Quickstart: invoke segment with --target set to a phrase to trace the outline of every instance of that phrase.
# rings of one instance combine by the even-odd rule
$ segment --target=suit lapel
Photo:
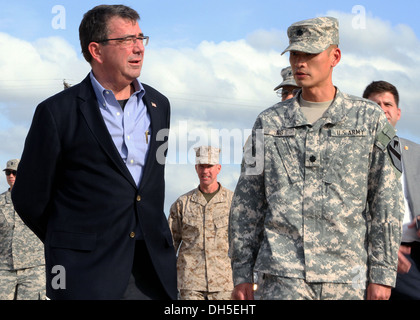
[[[420,197],[417,196],[419,188],[418,186],[418,182],[420,179],[420,167],[419,163],[420,155],[420,146],[408,140],[402,139],[400,137],[402,157],[404,176],[405,191],[405,195],[409,204],[413,217],[420,214]]]
[[[79,97],[80,101],[79,108],[84,117],[89,128],[103,150],[114,163],[121,172],[123,176],[125,176],[135,188],[137,188],[135,182],[120,155],[117,149],[107,128],[99,109],[96,97],[88,76],[82,83]]]
[[[143,170],[143,173],[140,185],[140,189],[142,189],[148,179],[153,167],[154,162],[156,161],[157,151],[157,146],[158,144],[156,138],[158,132],[161,128],[160,123],[161,123],[160,119],[159,104],[151,98],[146,91],[146,93],[143,98],[143,100],[147,108],[148,113],[150,117],[151,134],[149,142],[150,143],[148,152],[145,166]]]

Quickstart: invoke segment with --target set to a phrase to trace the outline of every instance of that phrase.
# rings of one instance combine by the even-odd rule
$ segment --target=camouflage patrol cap
[[[214,165],[219,164],[219,158],[220,150],[221,149],[210,146],[201,146],[199,147],[194,149],[196,153],[196,164],[205,164]]]
[[[320,53],[327,49],[331,45],[339,45],[339,23],[337,19],[332,17],[320,17],[301,21],[293,24],[288,28],[289,45],[282,54],[288,51],[296,51],[314,54]]]
[[[292,69],[290,66],[281,70],[281,75],[283,79],[283,82],[275,88],[274,87],[274,91],[276,91],[281,88],[285,86],[292,86],[299,87],[296,83],[294,78],[293,75]]]
[[[20,161],[19,159],[12,159],[7,162],[6,167],[3,171],[9,170],[13,170],[17,171],[18,165]]]

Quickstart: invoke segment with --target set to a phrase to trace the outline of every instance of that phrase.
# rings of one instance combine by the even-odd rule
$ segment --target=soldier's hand
[[[253,284],[251,283],[243,283],[236,286],[235,287],[232,293],[232,300],[254,300]]]
[[[391,287],[390,287],[383,285],[370,283],[368,287],[367,292],[367,300],[389,300],[391,293]]]
[[[410,228],[416,228],[416,232],[418,237],[420,237],[420,216],[417,216],[408,227],[408,228],[412,229]]]
[[[402,245],[399,247],[398,256],[398,267],[397,272],[401,274],[403,274],[408,273],[411,267],[411,263],[410,262],[406,257],[407,254],[408,256],[411,252],[411,248],[407,246]]]

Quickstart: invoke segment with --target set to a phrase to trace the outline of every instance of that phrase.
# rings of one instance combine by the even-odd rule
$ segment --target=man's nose
[[[133,45],[133,52],[144,52],[145,48],[145,47],[142,41],[138,39],[136,39],[136,41]]]

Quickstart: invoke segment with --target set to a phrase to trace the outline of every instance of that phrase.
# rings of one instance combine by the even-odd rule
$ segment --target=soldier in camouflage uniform
[[[169,225],[173,236],[174,246],[178,253],[177,265],[178,277],[178,286],[181,300],[230,300],[233,287],[231,262],[228,256],[228,230],[229,214],[233,192],[221,186],[217,180],[217,176],[221,169],[219,162],[219,148],[203,146],[195,149],[196,153],[196,169],[200,182],[197,188],[179,197],[170,208]]]
[[[296,83],[293,74],[292,69],[290,66],[281,70],[281,75],[283,79],[282,83],[274,88],[274,90],[277,94],[277,95],[283,99],[280,101],[284,101],[293,98],[294,96],[300,88]]]
[[[7,162],[5,172],[10,189],[0,195],[0,300],[37,300],[45,298],[45,273],[44,248],[43,244],[37,237],[24,223],[14,209],[11,197],[11,190],[14,184],[19,160],[14,159]]]
[[[230,251],[235,288],[233,294],[234,299],[253,299],[252,276],[256,270],[261,275],[258,288],[260,299],[388,299],[396,278],[398,249],[401,236],[401,223],[403,215],[403,202],[399,171],[388,152],[398,153],[392,148],[395,132],[380,108],[370,101],[343,93],[332,84],[332,71],[341,59],[341,52],[338,46],[338,22],[335,18],[325,17],[302,21],[294,24],[288,29],[290,60],[296,82],[303,88],[294,98],[277,104],[261,113],[255,123],[250,141],[245,147],[241,173],[232,202],[229,229]]]

